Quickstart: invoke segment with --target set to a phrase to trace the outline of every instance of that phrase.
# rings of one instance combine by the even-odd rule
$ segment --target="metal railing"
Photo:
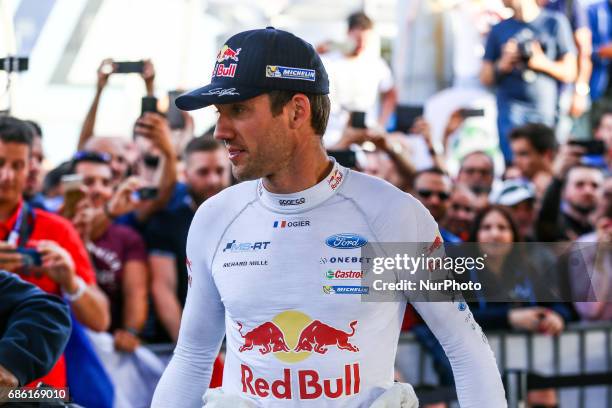
[[[495,331],[486,333],[491,347],[496,357],[498,366],[506,381],[506,389],[510,408],[516,407],[525,396],[527,391],[532,389],[557,388],[561,390],[559,397],[561,407],[612,407],[612,322],[569,323],[562,334],[558,336],[548,336],[524,332],[509,332]],[[456,400],[455,388],[438,386],[438,379],[434,369],[432,358],[417,341],[414,335],[409,332],[401,334],[396,361],[396,366],[407,381],[414,385],[422,404]],[[158,355],[169,356],[175,347],[171,344],[152,344],[146,346]],[[606,385],[594,396],[589,394],[587,388],[596,385]]]
[[[500,371],[508,381],[506,390],[509,400],[522,400],[529,389],[557,388],[561,390],[559,397],[561,407],[612,407],[612,322],[593,322],[591,323],[573,323],[568,325],[560,336],[548,336],[524,332],[487,332],[488,339],[497,361]],[[398,349],[397,364],[404,377],[418,389],[422,385],[438,385],[431,357],[422,347],[411,333],[404,333],[400,338],[400,345]],[[422,402],[448,401],[455,396],[445,387],[439,387],[419,393]],[[595,392],[588,388],[596,385],[605,386]]]

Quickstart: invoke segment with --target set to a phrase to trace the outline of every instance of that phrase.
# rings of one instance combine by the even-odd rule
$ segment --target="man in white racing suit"
[[[263,407],[368,407],[393,385],[394,363],[405,302],[363,302],[371,288],[361,285],[363,259],[360,248],[368,242],[440,242],[437,224],[418,200],[381,180],[344,168],[328,157],[321,141],[329,114],[328,81],[324,66],[312,46],[292,34],[270,27],[239,33],[228,40],[217,55],[211,84],[177,98],[177,107],[190,110],[214,104],[219,113],[214,137],[226,143],[235,178],[244,182],[227,189],[206,201],[198,210],[190,228],[187,244],[189,289],[175,353],[157,388],[153,401],[153,407],[200,407],[210,379],[212,366],[225,334],[227,351],[222,391]],[[491,348],[464,303],[443,302],[413,303],[445,349],[452,366],[461,407],[506,407],[504,391]]]

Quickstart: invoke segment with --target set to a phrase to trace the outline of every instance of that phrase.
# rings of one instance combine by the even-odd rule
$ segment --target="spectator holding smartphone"
[[[553,178],[544,195],[536,222],[536,236],[538,240],[548,242],[575,240],[580,236],[593,231],[593,226],[589,217],[594,211],[597,201],[597,193],[603,183],[603,172],[598,168],[592,167],[581,164],[581,158],[586,152],[582,146],[567,144],[561,146],[553,164]]]
[[[105,205],[113,197],[110,157],[92,152],[80,152],[73,160],[73,172],[82,178],[85,196],[77,205],[77,211],[71,221],[81,234],[96,270],[98,283],[109,298],[111,306],[111,322],[109,330],[114,336],[116,349],[132,353],[140,343],[139,337],[147,316],[148,273],[144,241],[134,230],[126,226],[115,224],[105,224],[97,228],[91,228],[92,210],[103,209]],[[119,186],[116,194],[121,195],[132,193],[139,184],[137,179],[132,178],[127,180]]]
[[[108,300],[102,291],[97,286],[95,276],[85,248],[76,231],[68,221],[56,215],[37,209],[32,209],[22,198],[28,175],[32,134],[31,128],[22,121],[12,117],[0,117],[0,267],[11,272],[24,274],[24,279],[33,283],[47,292],[63,296],[68,301],[77,320],[92,330],[101,331],[106,330],[110,321]],[[40,381],[60,388],[66,385],[65,361],[61,357],[53,370]],[[35,259],[29,259],[33,266],[26,266],[27,259],[16,249],[25,247],[36,250],[35,255],[40,257],[40,267]]]
[[[330,43],[320,45],[317,50],[323,54],[330,78],[332,107],[330,122],[324,138],[325,147],[334,146],[342,134],[342,129],[346,126],[349,119],[346,112],[354,111],[365,112],[365,125],[369,127],[379,127],[384,128],[395,107],[397,100],[397,95],[392,74],[388,65],[379,54],[375,39],[374,22],[363,12],[355,12],[348,17],[347,43],[341,46],[339,52],[330,52],[332,47]]]
[[[480,78],[485,86],[495,87],[498,110],[498,128],[500,140],[500,146],[507,164],[512,163],[512,154],[508,140],[508,134],[512,128],[531,122],[544,124],[551,127],[556,125],[560,83],[567,83],[575,81],[577,69],[576,51],[569,22],[563,14],[542,9],[535,0],[504,0],[504,5],[514,11],[514,16],[493,26],[487,40]]]

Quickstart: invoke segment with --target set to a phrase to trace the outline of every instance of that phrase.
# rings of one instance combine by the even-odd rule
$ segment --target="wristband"
[[[580,95],[581,96],[588,96],[590,93],[590,88],[588,84],[584,83],[576,83],[574,89],[576,94]]]
[[[77,276],[76,275],[75,279],[77,283],[77,291],[73,294],[71,294],[67,292],[62,290],[63,295],[65,299],[71,303],[78,301],[84,294],[87,289],[87,285],[81,277]]]

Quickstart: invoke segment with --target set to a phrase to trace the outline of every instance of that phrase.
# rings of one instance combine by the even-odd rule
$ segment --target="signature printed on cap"
[[[236,92],[236,88],[226,88],[228,89],[220,88],[214,88],[205,93],[200,94],[203,95],[208,95],[227,96],[240,95],[239,92]]]

